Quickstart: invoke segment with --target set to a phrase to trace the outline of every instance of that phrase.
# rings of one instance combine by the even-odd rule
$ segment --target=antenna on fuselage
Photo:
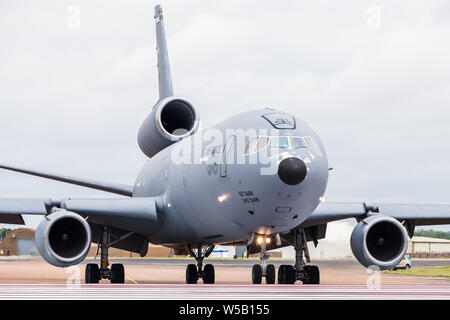
[[[164,26],[162,10],[161,6],[158,4],[155,8],[155,13],[156,33],[157,47],[156,45],[158,64],[158,69],[159,91],[159,100],[169,97],[174,95],[173,90],[168,53]]]

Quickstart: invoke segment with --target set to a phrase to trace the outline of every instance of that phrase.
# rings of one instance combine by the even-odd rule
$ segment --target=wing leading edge
[[[415,226],[428,225],[450,224],[450,205],[424,204],[379,204],[367,205],[363,202],[357,203],[325,202],[320,204],[314,212],[302,225],[306,227],[325,224],[329,222],[351,218],[362,219],[371,214],[380,214],[392,217],[407,224],[407,228],[411,237]]]
[[[22,215],[39,215],[43,216],[49,214],[55,210],[65,210],[77,213],[86,218],[89,223],[100,225],[107,225],[116,228],[121,229],[140,234],[146,234],[158,228],[160,224],[158,217],[157,208],[160,198],[156,197],[134,197],[136,198],[104,199],[68,199],[56,200],[48,198],[36,199],[0,199],[0,223],[17,224],[24,224]]]
[[[80,186],[112,193],[121,195],[131,197],[133,192],[133,186],[129,185],[120,184],[112,183],[80,178],[54,174],[41,171],[31,170],[3,164],[0,164],[0,168],[3,169],[22,173],[62,182]]]

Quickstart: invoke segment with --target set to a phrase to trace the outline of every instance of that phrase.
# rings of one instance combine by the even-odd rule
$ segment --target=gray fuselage
[[[287,113],[271,109],[261,109],[238,114],[192,136],[171,145],[150,158],[139,174],[134,185],[133,197],[160,197],[161,201],[158,205],[158,218],[161,222],[161,227],[157,232],[147,236],[151,242],[165,245],[190,244],[194,243],[209,244],[234,242],[251,240],[254,233],[264,234],[286,232],[299,225],[313,213],[324,195],[328,179],[328,163],[326,154],[321,140],[311,127],[303,121]],[[256,136],[261,132],[267,132],[268,137],[275,135],[283,137],[309,137],[315,144],[315,148],[295,148],[291,145],[286,148],[276,148],[269,146],[256,152],[244,154],[244,149],[251,138],[250,132],[256,128]],[[287,184],[281,180],[277,171],[269,169],[285,158],[299,158],[305,163],[307,170],[306,176],[302,182],[294,185]],[[179,150],[191,150],[193,155],[198,145],[201,152],[196,161],[179,161]],[[205,141],[210,132],[219,133],[224,137],[205,143],[198,143],[194,141]],[[269,163],[258,159],[268,152]]]

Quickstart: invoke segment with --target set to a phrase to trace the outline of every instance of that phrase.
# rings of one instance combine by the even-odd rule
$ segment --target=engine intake
[[[406,252],[408,243],[407,234],[405,228],[395,218],[384,216],[372,216],[365,219],[358,224],[353,231],[351,237],[351,248],[355,256],[360,263],[366,267],[376,265],[382,270],[390,269],[398,264],[402,259]]]
[[[60,210],[47,216],[39,225],[36,231],[35,239],[36,245],[42,257],[49,263],[55,266],[64,267],[77,264],[84,260],[90,248],[91,240],[91,230],[89,224],[78,214],[64,210]]]
[[[149,157],[153,156],[163,149],[176,142],[194,133],[198,130],[199,120],[194,107],[189,101],[183,98],[175,97],[169,97],[158,102],[148,117],[144,121],[138,133],[138,144],[143,153]]]

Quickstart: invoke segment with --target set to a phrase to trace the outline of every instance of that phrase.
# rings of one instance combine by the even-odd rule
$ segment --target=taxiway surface
[[[300,281],[295,285],[251,285],[251,267],[258,260],[210,260],[206,263],[214,263],[216,272],[216,285],[204,285],[201,280],[197,285],[185,285],[185,266],[193,260],[181,259],[111,259],[111,263],[125,263],[126,283],[121,285],[113,285],[104,280],[99,284],[83,284],[85,264],[68,268],[59,268],[49,265],[41,259],[17,260],[4,258],[0,263],[0,299],[199,299],[312,299],[450,299],[450,278],[436,278],[414,277],[369,272],[365,268],[352,261],[330,261],[317,263],[321,271],[321,286],[302,285]],[[449,259],[432,263],[428,261],[421,264],[428,265],[450,265]],[[275,265],[286,264],[288,261],[271,260]],[[420,261],[416,261],[416,267],[421,265]]]

